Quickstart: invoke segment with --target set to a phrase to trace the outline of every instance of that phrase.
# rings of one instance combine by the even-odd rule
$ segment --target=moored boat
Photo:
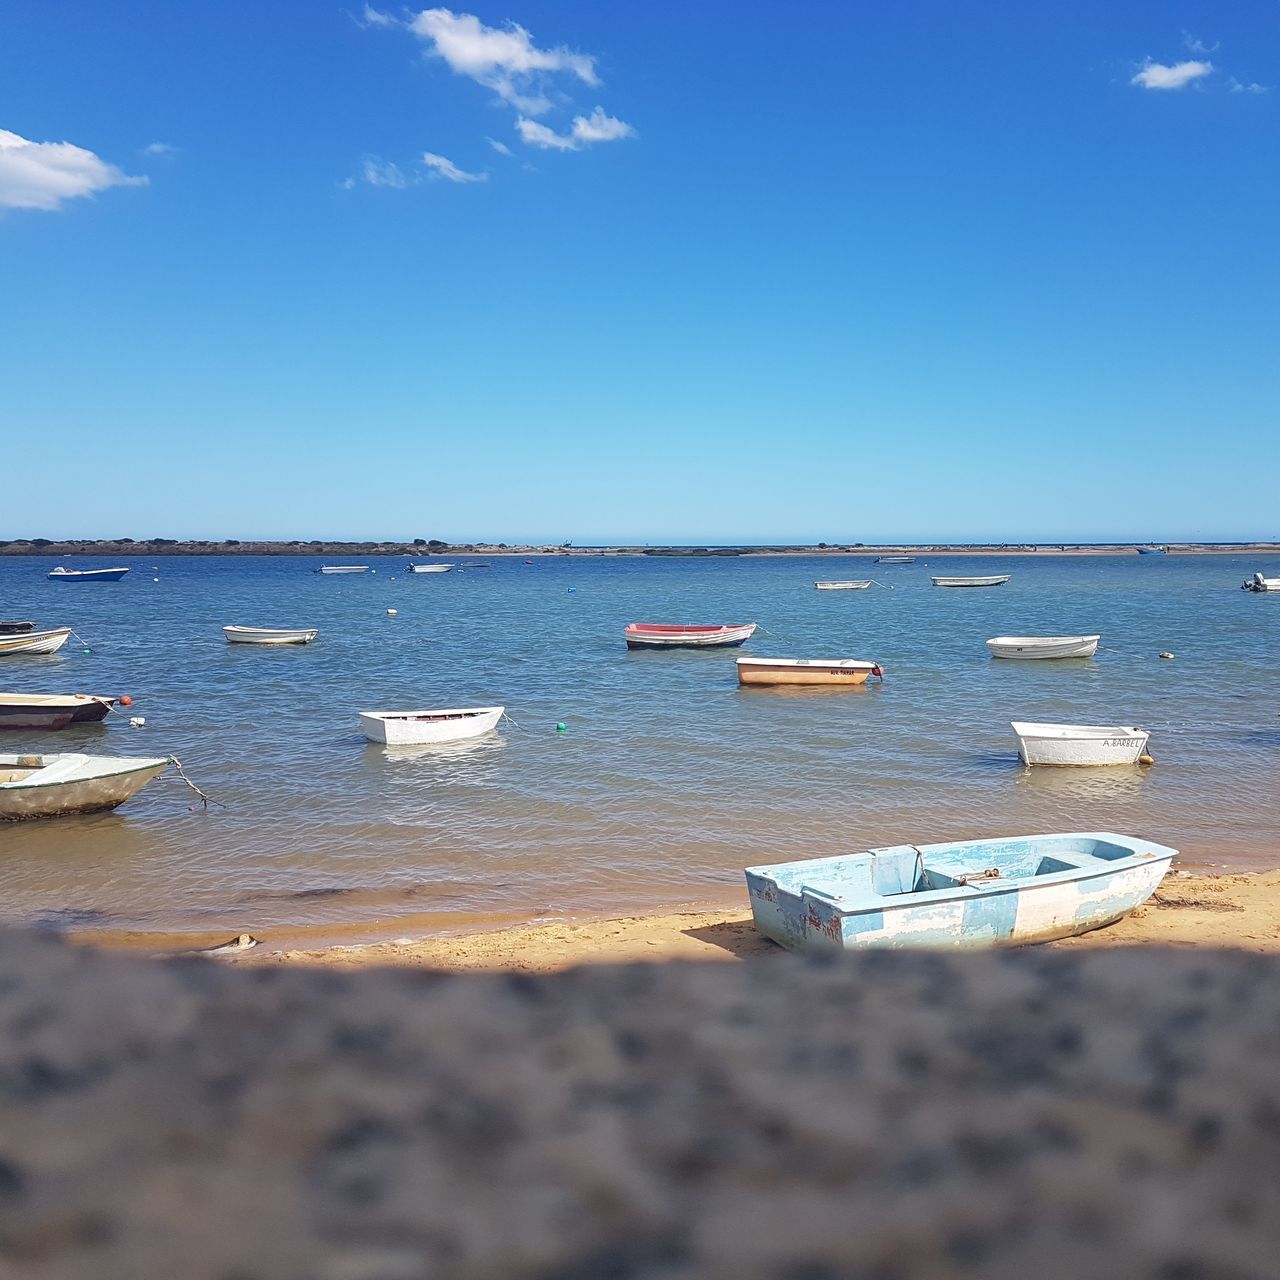
[[[90,723],[102,721],[117,702],[116,698],[78,694],[74,695],[40,695],[9,693],[0,693],[0,729],[34,729],[57,730],[74,723]]]
[[[869,588],[872,584],[870,580],[848,580],[844,581],[814,581],[814,587],[819,590],[863,590]]]
[[[1107,832],[1045,834],[915,846],[905,845],[817,859],[748,868],[745,873],[756,930],[783,946],[805,953],[878,948],[968,948],[1043,942],[1087,932],[1121,919],[1155,892],[1178,851],[1149,841]]]
[[[443,743],[479,736],[494,729],[505,711],[503,706],[431,710],[364,712],[358,714],[362,733],[371,742],[390,745],[409,745]]]
[[[1025,765],[1082,766],[1133,765],[1145,753],[1150,734],[1147,730],[1129,726],[1074,725],[1034,722],[1010,722],[1019,743],[1019,755]]]
[[[274,629],[229,625],[222,628],[228,643],[258,645],[303,645],[315,640],[318,634],[318,629]]]
[[[102,582],[117,581],[130,571],[128,567],[88,570],[70,570],[60,566],[48,573],[47,577],[52,580],[83,582]]]
[[[993,658],[1030,660],[1038,659],[1086,658],[1095,655],[1100,638],[1099,634],[1079,636],[1002,636],[989,639],[986,644]]]
[[[1257,593],[1280,592],[1280,577],[1266,577],[1260,572],[1256,572],[1251,579],[1245,580],[1242,584],[1242,589]]]
[[[995,587],[1007,583],[1012,575],[990,575],[988,576],[934,576],[930,579],[935,587],[964,588]]]
[[[1165,546],[1152,545],[1138,547],[1136,548],[1138,555],[1155,556],[1164,555],[1168,552]]]
[[[170,757],[107,757],[73,753],[48,755],[0,755],[0,820],[13,821],[110,810],[127,800],[175,761]]]
[[[883,669],[874,662],[849,659],[836,659],[830,660],[759,658],[736,659],[738,679],[741,686],[776,686],[793,685],[854,687],[864,684],[872,676],[883,678]]]
[[[326,565],[318,568],[316,572],[327,575],[342,574],[358,574],[368,572],[370,566],[364,565],[340,565],[332,566]]]
[[[420,564],[410,563],[407,567],[409,572],[415,574],[446,573],[457,567],[452,563],[440,563]]]
[[[749,639],[756,629],[757,624],[707,625],[687,625],[632,623],[623,628],[628,649],[645,649],[729,647],[739,646]]]
[[[40,631],[31,631],[9,635],[0,635],[0,655],[21,653],[32,654],[52,654],[63,646],[71,634],[71,628],[64,627]]]
[[[912,564],[916,563],[916,557],[909,555],[890,554],[878,556],[875,563],[880,564]]]

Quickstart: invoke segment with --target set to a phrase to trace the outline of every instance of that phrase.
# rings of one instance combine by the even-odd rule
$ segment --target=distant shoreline
[[[1137,554],[1137,543],[904,544],[870,545],[859,544],[672,546],[564,546],[426,542],[397,542],[201,540],[36,540],[0,540],[0,556],[38,556],[103,558],[233,555],[248,556],[383,557],[450,556],[511,557],[636,556],[667,558],[767,556],[867,556],[891,555],[938,556],[1096,556]],[[1280,554],[1280,542],[1226,543],[1185,543],[1163,543],[1170,555]]]

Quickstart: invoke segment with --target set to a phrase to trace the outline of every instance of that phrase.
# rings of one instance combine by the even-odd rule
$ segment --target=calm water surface
[[[314,558],[212,557],[137,561],[119,585],[47,582],[47,558],[0,558],[0,615],[74,627],[92,652],[72,642],[58,656],[0,658],[0,689],[133,695],[136,705],[95,726],[55,734],[5,733],[0,750],[175,755],[219,806],[203,812],[177,779],[161,778],[115,813],[0,827],[0,911],[10,917],[112,930],[179,931],[443,927],[507,918],[642,911],[679,903],[740,904],[742,866],[886,844],[1065,829],[1118,829],[1178,846],[1188,867],[1264,868],[1280,863],[1280,600],[1237,589],[1252,571],[1280,574],[1275,557],[943,557],[911,566],[873,566],[868,558],[495,558],[491,569],[412,577],[399,559],[372,560],[376,574],[317,576]],[[1023,770],[1008,722],[1013,718],[1132,724],[1152,729],[1152,769]],[[514,720],[480,741],[432,749],[373,747],[358,734],[358,710],[504,703]],[[738,691],[733,663],[738,654],[875,659],[887,669],[884,683],[847,691]],[[628,653],[620,629],[632,621],[758,622],[763,628],[743,651]],[[1017,663],[990,660],[983,643],[991,635],[1098,632],[1104,637],[1095,660]],[[315,645],[276,650],[226,645],[224,624],[319,627]],[[931,588],[929,574],[1013,573],[1002,589],[960,591]],[[874,577],[896,589],[816,593],[814,578]]]

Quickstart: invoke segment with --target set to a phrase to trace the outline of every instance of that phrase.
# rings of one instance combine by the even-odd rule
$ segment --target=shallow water
[[[0,558],[0,615],[74,627],[92,651],[71,643],[55,657],[0,657],[0,690],[131,694],[136,702],[99,725],[55,733],[4,733],[0,751],[174,754],[218,805],[204,812],[176,778],[159,779],[114,813],[0,827],[0,908],[7,916],[89,928],[158,931],[424,926],[561,914],[628,913],[679,903],[740,903],[742,866],[887,844],[1036,831],[1115,828],[1182,848],[1185,866],[1259,868],[1280,862],[1280,599],[1238,590],[1254,570],[1280,574],[1275,557],[940,557],[911,566],[872,565],[870,558],[494,558],[491,569],[408,576],[400,559],[372,560],[376,574],[321,577],[311,557],[175,557],[137,563],[119,585],[47,582],[48,558]],[[1151,729],[1154,768],[1023,770],[1010,719],[1136,724]],[[514,720],[482,740],[437,749],[375,748],[358,735],[358,710],[501,703]],[[887,669],[883,684],[842,691],[739,691],[733,661],[738,654],[876,659]],[[627,652],[620,628],[633,621],[760,622],[762,629],[743,651]],[[1027,663],[990,660],[983,642],[995,634],[1065,634],[1102,632],[1096,659]],[[315,645],[275,650],[226,645],[219,628],[231,624],[319,627]],[[979,591],[931,588],[929,574],[1012,573],[1007,586]],[[817,593],[814,578],[872,577],[896,589]]]

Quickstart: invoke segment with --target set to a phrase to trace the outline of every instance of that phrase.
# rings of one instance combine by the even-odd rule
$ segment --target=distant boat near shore
[[[930,579],[935,587],[954,588],[976,588],[1000,586],[1010,581],[1011,575],[991,575],[987,576],[957,577],[935,576]]]
[[[748,640],[756,630],[757,624],[683,625],[671,624],[632,623],[624,627],[624,636],[629,649],[736,647]]]
[[[47,577],[51,580],[74,582],[112,582],[121,580],[130,570],[126,567],[88,570],[70,570],[60,566],[48,573]]]
[[[916,557],[910,555],[900,554],[892,554],[878,556],[875,563],[880,564],[912,564],[916,563]]]
[[[415,574],[437,574],[451,572],[456,566],[452,563],[433,563],[421,564],[411,563],[407,566],[408,572]]]
[[[845,581],[814,581],[814,587],[818,590],[834,591],[839,590],[863,590],[869,588],[872,584],[870,580],[849,580]]]
[[[844,659],[823,660],[813,659],[743,658],[736,659],[739,684],[743,686],[823,686],[856,687],[866,683],[871,676],[883,677],[883,669],[876,663],[862,660]]]
[[[505,711],[504,706],[432,710],[369,712],[359,713],[361,731],[370,742],[389,745],[418,745],[450,742],[480,736],[494,729]]]
[[[1251,579],[1245,580],[1241,585],[1244,590],[1257,593],[1280,592],[1280,577],[1265,577],[1261,572],[1256,572]]]
[[[1095,655],[1100,638],[1099,634],[1083,636],[1030,637],[1001,636],[987,640],[986,644],[993,658],[1031,660],[1036,659],[1086,658]]]
[[[1129,726],[1077,725],[1012,721],[1011,726],[1018,740],[1020,757],[1026,766],[1091,766],[1134,765],[1145,752],[1150,734],[1147,730]]]
[[[328,575],[337,574],[358,574],[368,572],[370,566],[364,565],[345,565],[329,566],[320,566],[315,572]]]
[[[318,634],[318,629],[274,629],[229,625],[222,628],[228,643],[256,645],[302,645],[314,641]]]
[[[1167,554],[1167,546],[1151,545],[1149,546],[1141,546],[1136,548],[1138,555],[1154,556],[1163,555]]]
[[[71,634],[71,628],[65,627],[41,631],[32,630],[15,634],[0,634],[0,655],[25,653],[30,654],[51,654],[56,652],[64,645]]]

